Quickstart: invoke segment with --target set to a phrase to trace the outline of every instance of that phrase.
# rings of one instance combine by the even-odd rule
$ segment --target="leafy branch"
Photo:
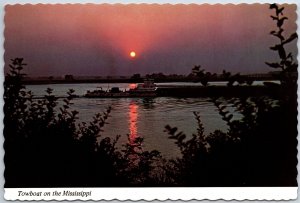
[[[279,52],[278,53],[280,60],[279,62],[265,62],[266,64],[272,68],[278,69],[278,68],[282,70],[283,72],[281,73],[291,72],[295,72],[298,66],[298,65],[294,60],[293,54],[290,51],[288,54],[285,48],[285,45],[293,41],[298,37],[297,33],[293,33],[288,37],[287,38],[284,34],[283,36],[284,30],[283,26],[286,19],[287,21],[289,17],[283,16],[283,13],[284,7],[280,7],[276,4],[270,4],[270,8],[271,10],[275,10],[275,15],[271,15],[270,17],[276,22],[277,30],[273,30],[269,33],[273,36],[279,39],[279,43],[278,43],[274,45],[269,48],[273,51]]]

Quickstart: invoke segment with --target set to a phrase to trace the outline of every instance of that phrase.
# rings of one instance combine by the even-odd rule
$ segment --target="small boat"
[[[153,80],[147,79],[145,79],[143,84],[140,84],[134,85],[127,91],[122,91],[118,88],[120,87],[112,87],[111,89],[107,91],[103,91],[101,87],[100,90],[89,91],[89,89],[84,96],[84,97],[91,98],[111,98],[130,97],[153,97],[157,96],[157,91],[156,93],[157,88]]]

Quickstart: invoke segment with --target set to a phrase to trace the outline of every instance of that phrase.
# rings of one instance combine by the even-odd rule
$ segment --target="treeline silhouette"
[[[144,151],[142,147],[143,138],[139,137],[133,141],[129,140],[119,151],[116,147],[120,134],[113,139],[102,136],[102,130],[112,109],[108,106],[106,111],[95,115],[92,122],[78,124],[78,112],[71,109],[74,91],[70,90],[66,98],[60,105],[49,87],[46,91],[46,95],[41,99],[33,99],[33,92],[27,91],[21,80],[24,76],[22,70],[26,65],[22,58],[15,58],[10,65],[10,72],[5,79],[4,88],[4,111],[5,187],[103,187],[134,186],[297,186],[297,81],[289,78],[297,69],[298,65],[291,56],[292,54],[283,54],[285,45],[297,38],[293,33],[287,40],[276,31],[270,33],[279,38],[281,43],[270,49],[278,51],[280,61],[275,63],[268,63],[273,68],[281,69],[281,83],[278,88],[281,96],[275,100],[270,97],[211,98],[222,118],[229,125],[228,133],[217,130],[206,136],[199,112],[193,112],[198,124],[197,132],[187,139],[185,134],[176,127],[166,125],[165,130],[170,139],[174,140],[183,157],[167,160],[161,157],[158,151]],[[284,7],[280,8],[275,4],[271,4],[270,9],[275,9],[278,32],[282,33],[283,13]],[[228,109],[233,106],[242,115],[241,119],[235,120]]]

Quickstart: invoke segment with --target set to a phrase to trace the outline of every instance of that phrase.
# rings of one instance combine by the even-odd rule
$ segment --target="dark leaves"
[[[275,9],[277,17],[279,14],[283,15],[283,13],[284,7],[280,8],[279,8],[277,4],[273,3],[274,4],[270,4],[269,9]]]
[[[275,46],[270,47],[271,50],[276,51],[277,51],[280,59],[280,61],[271,63],[269,62],[265,62],[265,64],[272,68],[278,68],[282,69],[282,73],[280,75],[280,80],[282,84],[288,84],[294,87],[297,80],[297,68],[298,64],[294,61],[292,54],[293,53],[287,53],[284,46],[289,43],[293,41],[298,37],[297,33],[293,33],[287,38],[283,36],[284,29],[282,27],[285,21],[289,19],[285,16],[281,17],[280,15],[284,15],[283,14],[284,7],[280,7],[276,4],[270,4],[270,9],[274,9],[276,13],[275,12],[276,16],[272,15],[271,16],[272,19],[276,21],[277,29],[279,30],[273,30],[269,33],[279,39],[280,39],[280,44],[276,44]],[[293,72],[295,73],[291,73],[287,74],[287,72]]]
[[[276,9],[277,11],[278,7],[277,4],[273,3],[274,4],[270,4],[269,9]]]
[[[297,33],[292,33],[294,34],[291,34],[289,38],[288,38],[284,41],[281,43],[286,44],[292,41],[297,38],[298,38],[298,37]]]
[[[285,39],[283,35],[282,34],[284,30],[281,28],[280,29],[278,32],[274,31],[271,31],[270,34],[276,37],[277,37],[282,41],[286,40]]]
[[[281,28],[285,20],[289,20],[288,19],[287,17],[284,17],[277,20],[277,25],[280,29]]]
[[[286,59],[286,54],[285,50],[283,46],[283,44],[278,44],[272,47],[270,47],[271,50],[278,51],[279,55],[281,59]]]
[[[283,66],[278,63],[273,63],[265,62],[265,64],[266,64],[272,68],[283,68],[281,67]]]

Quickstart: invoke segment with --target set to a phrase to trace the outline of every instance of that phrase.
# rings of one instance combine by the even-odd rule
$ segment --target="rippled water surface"
[[[121,135],[118,145],[120,149],[127,141],[127,134],[131,140],[138,136],[144,137],[144,150],[151,150],[155,149],[161,152],[164,157],[171,158],[180,156],[179,151],[173,140],[168,139],[168,135],[164,130],[165,126],[168,125],[175,127],[182,131],[189,137],[197,131],[197,123],[192,112],[196,111],[199,112],[206,132],[208,134],[218,129],[225,131],[227,130],[227,125],[221,118],[216,108],[209,98],[184,98],[162,97],[155,98],[77,98],[73,100],[73,108],[79,111],[79,121],[83,122],[87,122],[91,121],[94,114],[105,111],[108,106],[112,106],[112,111],[107,121],[109,123],[104,128],[103,136],[107,136],[113,138],[117,135]],[[52,85],[28,85],[27,89],[32,90],[35,95],[40,96],[45,94],[45,90],[48,86],[53,89],[56,96],[64,96],[70,88],[74,89],[77,95],[83,95],[88,90],[93,90],[99,86],[99,84],[56,84]],[[102,84],[103,89],[115,86],[125,89],[129,87],[129,84],[108,84]]]

